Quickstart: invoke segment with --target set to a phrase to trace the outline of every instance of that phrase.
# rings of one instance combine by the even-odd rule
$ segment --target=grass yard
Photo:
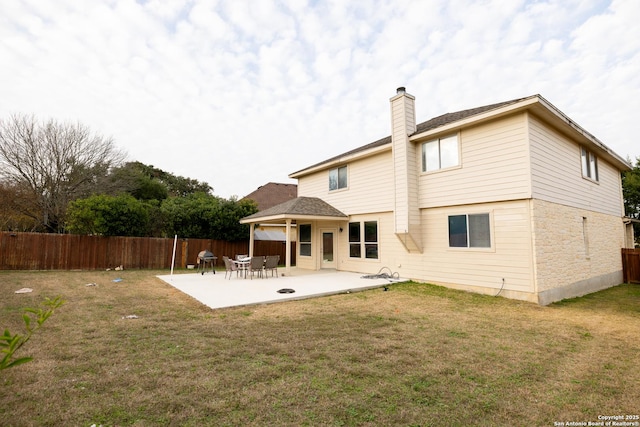
[[[599,422],[598,416],[640,414],[640,285],[622,285],[599,293],[545,307],[522,302],[455,291],[424,284],[410,283],[392,285],[388,292],[377,290],[268,305],[215,310],[208,308],[154,277],[167,271],[92,272],[0,272],[0,328],[16,333],[23,331],[22,308],[36,306],[46,297],[62,296],[66,301],[23,348],[19,356],[32,355],[35,361],[0,372],[0,424],[10,426],[248,426],[376,426],[489,425],[553,426],[555,422]],[[34,288],[34,293],[14,294],[22,287]]]

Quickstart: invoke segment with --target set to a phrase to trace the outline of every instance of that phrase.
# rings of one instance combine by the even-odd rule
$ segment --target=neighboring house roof
[[[244,199],[250,199],[255,201],[259,211],[267,209],[284,202],[293,199],[297,196],[297,184],[290,184],[269,182],[242,198]]]
[[[532,109],[551,120],[556,120],[558,124],[563,124],[566,132],[572,132],[594,146],[600,149],[607,159],[622,170],[628,170],[630,167],[626,161],[607,147],[594,136],[579,126],[568,117],[540,95],[532,95],[532,96],[501,102],[441,115],[416,125],[416,132],[408,136],[419,138],[423,134],[438,130],[440,128],[466,124],[467,120],[473,122],[512,113],[521,110]],[[290,174],[290,178],[297,178],[307,172],[318,169],[322,166],[342,161],[347,161],[355,156],[362,155],[367,152],[387,146],[391,146],[391,135],[330,158]]]
[[[309,218],[335,219],[342,220],[349,217],[323,200],[315,197],[298,197],[293,199],[241,219],[241,223],[247,223],[258,222],[255,220],[266,221],[271,220],[294,219]]]

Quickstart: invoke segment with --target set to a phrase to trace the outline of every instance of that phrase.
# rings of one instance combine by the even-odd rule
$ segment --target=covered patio
[[[298,197],[243,218],[240,222],[243,224],[250,224],[250,233],[249,256],[253,257],[254,239],[253,229],[257,224],[285,224],[286,243],[285,274],[287,275],[291,274],[291,258],[292,224],[298,224],[302,221],[318,221],[340,223],[348,222],[348,216],[324,201],[315,197]]]
[[[285,226],[286,242],[286,255],[283,266],[277,268],[277,278],[267,273],[264,277],[244,278],[235,271],[199,274],[186,273],[158,276],[162,280],[211,308],[220,308],[270,303],[382,288],[391,283],[407,280],[377,274],[371,275],[349,271],[339,271],[338,267],[335,235],[348,225],[349,217],[321,199],[313,197],[298,197],[244,218],[239,222],[250,225],[250,234],[249,257],[253,257],[254,241],[253,228],[259,224],[279,224]],[[291,267],[291,241],[296,228],[300,234],[297,240],[298,245],[297,267]],[[313,236],[309,233],[307,250],[304,254],[300,246],[305,243],[301,229],[306,226],[310,232],[312,223],[317,232]]]
[[[313,271],[298,269],[294,267],[289,269],[290,273],[282,276],[283,268],[279,268],[281,276],[277,277],[246,279],[233,275],[231,279],[225,278],[224,271],[219,271],[215,274],[209,272],[204,274],[194,273],[185,273],[156,276],[165,282],[209,307],[213,309],[271,303],[340,294],[379,288],[381,289],[393,282],[403,281],[399,279],[373,278],[366,278],[360,273],[326,270]],[[293,290],[293,293],[278,293],[284,289]]]

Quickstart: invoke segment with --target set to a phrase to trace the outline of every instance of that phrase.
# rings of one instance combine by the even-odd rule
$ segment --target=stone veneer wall
[[[619,284],[622,280],[622,268],[621,249],[624,245],[624,232],[621,218],[619,217],[534,199],[531,204],[532,208],[533,236],[536,274],[536,285],[540,304],[547,304],[558,300],[582,295]],[[588,245],[584,243],[583,218],[586,218],[586,224]]]

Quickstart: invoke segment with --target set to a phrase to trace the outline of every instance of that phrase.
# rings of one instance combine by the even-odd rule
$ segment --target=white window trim
[[[476,212],[472,211],[468,211],[456,213],[452,212],[445,214],[446,227],[445,238],[447,251],[458,252],[478,252],[495,253],[496,251],[495,231],[494,216],[494,210],[480,210]],[[468,215],[478,215],[480,214],[489,214],[489,219],[491,246],[489,247],[453,247],[449,246],[449,231],[448,222],[450,216],[465,215],[467,216],[467,239],[468,237]]]
[[[599,184],[599,180],[600,176],[599,171],[599,159],[597,155],[591,150],[584,146],[580,145],[580,163],[582,178],[597,184]],[[595,178],[584,173],[586,172],[591,172],[590,163],[590,158],[592,155],[595,160]],[[583,150],[586,155],[586,164],[589,171],[585,171],[583,159]]]
[[[313,258],[313,227],[311,223],[306,223],[304,224],[299,224],[297,227],[298,231],[297,242],[296,244],[298,248],[297,252],[298,252],[297,256],[308,258]],[[310,228],[311,233],[309,241],[302,241],[301,236],[302,226],[306,226],[307,224]],[[306,255],[302,254],[300,250],[303,244],[310,246],[310,254]]]
[[[582,217],[583,242],[584,245],[585,259],[590,260],[590,252],[589,237],[588,218],[586,217]]]
[[[343,165],[336,167],[329,170],[329,192],[333,192],[344,191],[348,189],[349,187],[349,170],[348,165]],[[345,170],[347,175],[346,180],[347,178],[346,186],[344,187],[339,187],[339,181],[340,183],[339,174],[339,170],[344,168]],[[330,176],[332,171],[336,171],[337,179],[337,188],[333,189],[331,189],[331,181]]]
[[[461,144],[461,137],[460,132],[456,132],[458,133],[445,135],[440,137],[428,140],[423,142],[418,146],[420,166],[420,173],[424,175],[429,174],[439,173],[444,171],[448,171],[456,169],[460,169],[462,167]],[[426,165],[423,161],[424,146],[428,143],[435,141],[439,141],[446,138],[450,137],[452,136],[456,136],[457,144],[457,150],[458,160],[456,165],[451,166],[437,169],[429,171],[426,170]],[[440,146],[439,148],[439,157],[440,155]],[[441,157],[439,160],[441,161]]]
[[[381,262],[381,254],[380,231],[380,219],[360,219],[358,220],[350,220],[347,226],[347,242],[349,246],[348,257],[350,261],[369,262]],[[365,222],[376,222],[377,240],[376,242],[365,242]],[[358,223],[360,231],[360,238],[359,242],[350,242],[348,234],[349,232],[348,228],[350,223]],[[366,258],[366,244],[373,244],[377,245],[377,258]],[[350,245],[357,243],[360,247],[360,257],[352,257],[350,254]]]

